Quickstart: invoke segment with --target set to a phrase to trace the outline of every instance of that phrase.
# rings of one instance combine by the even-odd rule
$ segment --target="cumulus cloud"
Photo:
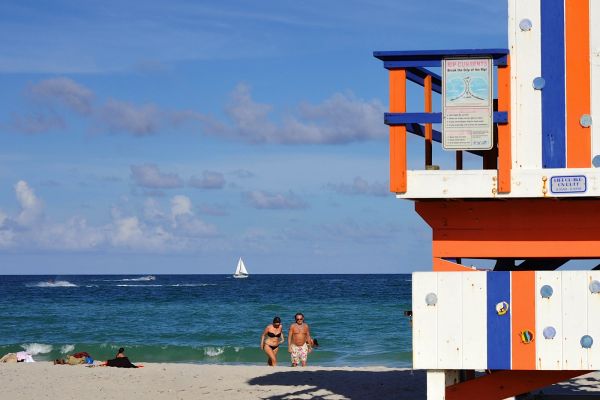
[[[308,207],[307,203],[302,199],[291,191],[286,194],[270,193],[265,191],[256,190],[252,191],[243,192],[243,197],[247,204],[256,209],[303,209]]]
[[[16,131],[28,134],[34,134],[56,130],[61,130],[65,128],[66,124],[63,118],[53,113],[46,114],[39,112],[33,112],[23,115],[12,114],[11,118],[12,120],[9,126]]]
[[[101,104],[95,100],[95,95],[89,88],[66,77],[60,77],[41,81],[28,87],[27,95],[35,104],[45,106],[43,110],[13,116],[9,127],[19,132],[36,133],[66,128],[65,116],[59,111],[68,110],[83,118],[89,125],[89,131],[125,134],[142,137],[187,126],[210,135],[256,144],[338,144],[387,138],[387,132],[381,121],[385,106],[378,100],[363,100],[350,92],[336,93],[318,104],[304,102],[279,114],[271,104],[258,102],[253,98],[249,85],[238,84],[231,93],[228,103],[223,107],[228,120],[223,121],[199,111],[186,109],[170,110],[152,103],[138,104],[111,98]]]
[[[225,216],[229,215],[229,213],[226,206],[221,204],[201,204],[197,207],[201,214],[213,216]]]
[[[196,188],[207,189],[220,189],[224,187],[225,183],[225,179],[223,174],[219,172],[211,171],[203,171],[202,177],[198,177],[194,176],[189,180],[189,185]]]
[[[321,226],[322,232],[327,235],[330,240],[374,241],[379,241],[383,239],[388,239],[395,236],[402,231],[402,227],[400,225],[392,223],[383,224],[367,223],[361,223],[351,220],[341,221],[343,222],[323,224]]]
[[[300,144],[338,144],[384,138],[388,134],[380,122],[385,108],[379,100],[366,101],[358,98],[351,93],[336,93],[321,103],[316,105],[305,103],[298,106],[296,110],[282,117],[282,122],[277,124],[269,118],[273,110],[272,105],[256,102],[252,97],[249,86],[240,83],[232,92],[229,103],[226,108],[226,112],[232,124],[226,132],[218,132],[246,142],[255,143]]]
[[[131,134],[134,136],[144,136],[156,134],[163,130],[169,130],[180,127],[193,122],[200,123],[216,131],[220,130],[217,123],[213,123],[212,119],[198,112],[187,110],[168,110],[160,107],[154,104],[145,104],[139,105],[114,99],[109,99],[106,103],[96,109],[94,117],[94,130],[99,131],[107,131],[111,133],[116,133]]]
[[[43,214],[43,202],[37,198],[33,189],[29,187],[28,183],[22,180],[20,180],[14,187],[17,199],[20,206],[20,212],[15,220],[21,225],[26,226],[30,226],[39,220]]]
[[[146,250],[158,252],[162,252],[170,248],[174,241],[173,235],[161,226],[148,226],[142,222],[135,216],[127,216],[129,217],[120,218],[113,221],[112,232],[110,239],[110,244],[118,248],[124,248],[132,250]]]
[[[55,251],[89,251],[93,250],[114,251],[140,251],[152,253],[195,251],[207,246],[206,238],[218,238],[218,228],[195,216],[192,201],[187,196],[177,195],[170,199],[168,208],[165,212],[157,200],[149,198],[145,201],[141,215],[125,212],[117,207],[112,208],[110,222],[98,225],[90,225],[86,219],[80,216],[73,216],[62,222],[51,222],[43,218],[43,203],[36,195],[34,190],[24,181],[20,181],[13,187],[21,210],[12,217],[0,209],[0,249],[39,249]]]
[[[232,170],[231,175],[241,179],[246,179],[254,177],[254,174],[250,171],[243,169],[238,169],[233,171]]]
[[[152,189],[165,189],[178,188],[183,186],[183,181],[176,173],[162,173],[155,164],[145,164],[143,165],[134,165],[130,166],[131,172],[131,176],[135,184],[141,187]]]
[[[149,221],[160,221],[165,219],[166,217],[165,213],[160,209],[160,206],[157,200],[153,198],[147,198],[144,203],[143,210],[143,214],[145,219]]]
[[[211,225],[206,223],[195,216],[192,207],[192,203],[190,197],[179,195],[173,197],[171,201],[171,212],[173,224],[173,227],[187,236],[198,237],[212,236],[212,235],[216,234],[216,229]]]
[[[388,184],[376,182],[370,183],[366,180],[360,177],[355,177],[351,184],[343,183],[335,184],[331,183],[327,184],[326,187],[338,193],[349,195],[360,195],[383,196],[388,196],[389,194]]]
[[[63,106],[79,114],[86,115],[92,113],[92,104],[94,97],[93,91],[82,85],[77,83],[71,79],[64,77],[58,77],[44,80],[38,83],[29,85],[26,92],[28,96],[35,101],[45,103],[53,107],[57,105]]]
[[[54,250],[58,249],[63,250],[91,250],[96,249],[105,243],[109,233],[104,226],[98,227],[90,226],[85,218],[79,216],[75,216],[69,218],[65,223],[44,224],[35,235],[35,239],[40,247],[44,249]]]
[[[128,132],[138,136],[149,135],[157,132],[160,125],[161,116],[160,112],[156,106],[150,104],[138,106],[125,102],[111,99],[99,109],[96,120],[101,124],[110,132],[115,133]]]
[[[26,111],[23,115],[13,114],[11,120],[4,129],[10,129],[24,133],[38,133],[67,128],[64,114],[65,110],[83,118],[89,125],[89,130],[95,132],[121,133],[136,136],[143,136],[155,134],[162,130],[178,128],[189,123],[198,123],[214,132],[222,131],[221,124],[213,118],[192,110],[169,110],[153,104],[136,104],[116,99],[109,99],[102,103],[95,101],[95,95],[91,89],[66,77],[57,77],[30,84],[25,91],[26,96],[37,109],[33,111]]]
[[[171,214],[173,218],[183,215],[189,215],[193,214],[192,211],[192,204],[190,198],[186,196],[180,195],[175,195],[171,200]]]

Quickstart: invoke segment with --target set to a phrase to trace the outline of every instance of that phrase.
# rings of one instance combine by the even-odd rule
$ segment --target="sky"
[[[456,0],[184,1],[3,1],[0,10],[0,274],[87,274],[232,273],[239,257],[243,257],[250,273],[404,273],[431,268],[431,229],[415,214],[413,202],[397,199],[389,191],[388,129],[382,121],[388,106],[388,75],[381,62],[371,55],[376,50],[503,48],[507,46],[507,5],[505,1]],[[409,165],[423,164],[421,140],[409,139]],[[409,111],[421,111],[418,91],[410,88]],[[442,165],[449,156],[436,148],[434,155]]]

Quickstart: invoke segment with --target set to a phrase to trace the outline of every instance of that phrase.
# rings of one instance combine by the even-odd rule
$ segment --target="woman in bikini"
[[[260,339],[261,347],[264,350],[268,357],[268,365],[272,366],[276,366],[277,362],[277,354],[279,349],[279,345],[284,342],[284,336],[280,318],[277,316],[273,319],[273,323],[266,326],[262,334]]]

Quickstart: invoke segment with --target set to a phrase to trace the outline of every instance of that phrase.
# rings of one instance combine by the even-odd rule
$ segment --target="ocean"
[[[403,311],[411,309],[411,289],[410,274],[374,275],[253,275],[246,279],[234,279],[229,275],[175,275],[129,276],[122,275],[0,276],[0,354],[25,350],[33,354],[36,361],[51,360],[84,350],[98,360],[112,359],[119,347],[124,347],[132,362],[176,362],[230,364],[265,364],[266,357],[259,347],[261,333],[274,316],[281,316],[286,337],[296,312],[302,312],[320,346],[309,356],[309,365],[334,366],[374,366],[411,367],[411,326]],[[279,352],[278,360],[282,365],[290,362],[285,344]]]

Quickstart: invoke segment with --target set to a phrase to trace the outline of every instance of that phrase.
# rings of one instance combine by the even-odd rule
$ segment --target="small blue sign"
[[[551,177],[550,182],[550,189],[552,193],[581,193],[586,192],[587,188],[587,180],[585,176],[581,175],[579,176],[555,176]]]

